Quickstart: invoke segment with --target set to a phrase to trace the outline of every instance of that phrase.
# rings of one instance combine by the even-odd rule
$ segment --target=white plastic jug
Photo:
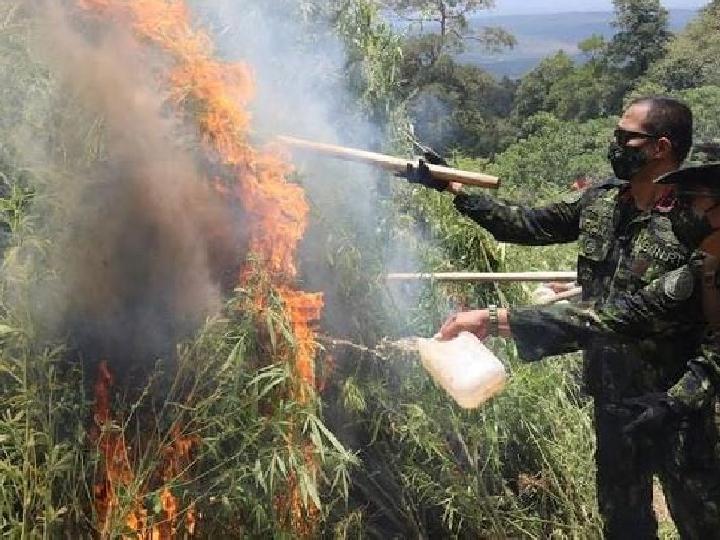
[[[435,339],[420,338],[418,344],[422,364],[438,385],[442,387],[463,408],[475,408],[488,399],[502,390],[507,378],[507,373],[503,364],[476,336],[468,332],[463,332],[454,339],[447,341],[439,341]]]

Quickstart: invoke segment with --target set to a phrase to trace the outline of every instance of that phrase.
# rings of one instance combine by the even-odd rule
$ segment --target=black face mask
[[[680,243],[691,249],[695,249],[713,230],[705,212],[699,212],[692,208],[688,201],[679,200],[670,215],[674,234]]]
[[[629,180],[634,176],[648,163],[649,159],[641,149],[637,147],[621,146],[616,142],[612,142],[609,147],[607,156],[611,164],[614,173],[617,178],[623,180]]]

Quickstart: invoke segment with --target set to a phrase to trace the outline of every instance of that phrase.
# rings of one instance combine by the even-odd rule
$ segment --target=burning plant
[[[233,197],[245,211],[249,242],[248,248],[258,259],[270,276],[286,307],[298,340],[297,370],[305,382],[312,384],[313,333],[309,325],[318,318],[322,303],[321,295],[304,293],[293,288],[297,273],[295,260],[297,248],[307,224],[308,207],[301,187],[286,180],[291,168],[277,151],[255,149],[249,141],[251,118],[246,108],[252,97],[252,78],[250,68],[242,64],[226,64],[213,58],[210,40],[205,34],[193,30],[189,10],[184,1],[148,0],[125,1],[101,0],[80,0],[81,7],[111,18],[119,24],[129,24],[139,38],[148,40],[170,55],[172,66],[167,74],[171,100],[185,116],[197,124],[208,160],[221,164],[229,173],[229,177],[212,179],[217,189],[226,197]]]
[[[73,123],[88,110],[92,120],[93,156],[88,164],[72,164],[78,176],[66,184],[49,188],[61,202],[46,221],[70,225],[55,232],[47,257],[60,279],[42,284],[37,293],[55,301],[43,316],[43,326],[71,336],[72,351],[96,368],[93,410],[87,436],[97,452],[90,503],[94,530],[103,537],[167,538],[203,530],[208,504],[232,508],[238,486],[229,480],[242,470],[248,490],[264,494],[273,526],[307,537],[316,530],[322,504],[316,486],[323,481],[324,461],[351,458],[315,416],[315,328],[323,307],[322,295],[297,289],[296,251],[307,224],[308,207],[302,188],[287,179],[292,169],[278,148],[255,148],[250,138],[253,85],[250,66],[217,61],[208,35],[194,29],[188,7],[183,0],[78,0],[76,8],[50,6],[48,62],[55,66],[62,93],[58,99],[81,104],[76,117],[58,120],[59,132],[73,143]],[[256,507],[227,526],[238,534],[262,519]],[[220,417],[236,424],[235,429],[220,428]],[[167,359],[153,373],[152,364],[158,357]],[[197,341],[187,340],[200,328],[204,328]],[[225,314],[203,326],[203,318]],[[210,382],[207,369],[219,372]],[[317,447],[329,442],[333,451]],[[213,345],[203,340],[212,334]]]

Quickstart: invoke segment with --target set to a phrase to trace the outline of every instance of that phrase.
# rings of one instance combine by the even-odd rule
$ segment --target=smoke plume
[[[112,28],[94,28],[92,33],[81,32],[70,24],[61,9],[49,10],[45,40],[40,46],[57,84],[58,98],[80,104],[85,116],[101,126],[101,140],[91,145],[72,131],[84,128],[85,122],[60,121],[59,140],[52,141],[45,150],[49,166],[67,167],[56,147],[80,139],[80,145],[70,149],[72,156],[87,156],[87,163],[72,163],[73,177],[51,176],[46,189],[50,194],[44,215],[51,242],[49,266],[58,270],[57,279],[39,293],[45,325],[55,332],[68,333],[86,354],[125,361],[146,359],[170,353],[175,342],[195,329],[205,318],[219,311],[223,286],[232,285],[245,252],[241,214],[222,200],[212,187],[192,149],[197,147],[196,135],[176,119],[158,82],[164,59],[149,52],[132,37]]]
[[[341,9],[336,3],[317,2],[304,13],[293,0],[249,0],[239,3],[232,0],[220,0],[211,3],[195,2],[197,17],[211,29],[220,54],[226,59],[246,61],[252,66],[257,86],[256,99],[252,102],[255,132],[266,141],[279,134],[291,135],[316,141],[382,151],[387,134],[370,119],[355,89],[349,87],[348,73],[350,69],[362,71],[363,65],[351,66],[347,49],[333,27],[334,18]],[[386,174],[370,167],[294,151],[292,158],[312,209],[312,219],[301,249],[301,288],[322,291],[325,297],[323,330],[336,335],[358,335],[357,297],[368,296],[368,284],[363,279],[375,281],[383,269],[382,250],[392,254],[395,250],[384,242],[378,209],[383,196],[390,195],[392,179]]]

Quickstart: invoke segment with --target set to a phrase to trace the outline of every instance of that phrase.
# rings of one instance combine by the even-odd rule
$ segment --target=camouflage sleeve
[[[586,348],[595,340],[610,337],[632,340],[677,332],[696,331],[704,326],[698,274],[697,276],[692,263],[661,277],[633,295],[623,295],[612,303],[597,307],[590,303],[572,304],[561,304],[543,307],[528,307],[511,310],[509,316],[510,328],[521,358],[526,361],[536,361],[545,357]]]
[[[579,329],[581,328],[581,323],[567,313],[558,311],[558,306],[548,306],[546,307],[534,307],[513,309],[509,313],[509,325],[521,360],[528,362],[538,361],[546,357],[576,351],[582,348]]]
[[[634,295],[626,295],[609,304],[597,308],[587,304],[573,304],[523,308],[509,312],[510,326],[521,359],[530,362],[588,347],[592,341],[612,335],[619,339],[635,340],[660,334],[665,337],[676,331],[687,337],[686,331],[697,333],[707,324],[703,315],[701,281],[702,254],[696,253],[690,263],[659,278]],[[720,386],[720,345],[714,341],[705,344],[700,355],[688,362],[686,370],[677,383],[668,390],[668,394],[673,400],[673,406],[680,413],[699,410],[708,405]]]
[[[720,354],[716,348],[709,348],[705,347],[702,355],[688,362],[687,369],[678,382],[668,390],[668,395],[673,399],[673,408],[681,413],[700,410],[707,406],[716,394],[716,388],[718,388],[720,361]]]
[[[575,351],[586,348],[591,340],[616,332],[613,328],[627,330],[634,328],[637,333],[623,337],[632,341],[655,332],[651,327],[642,327],[641,317],[634,321],[630,318],[620,317],[620,311],[606,319],[604,314],[607,310],[596,310],[589,307],[575,306],[552,306],[543,308],[524,308],[510,312],[510,325],[520,359],[527,362],[538,361],[546,357]],[[702,409],[709,404],[720,385],[720,348],[716,346],[705,346],[701,355],[688,362],[686,370],[678,382],[667,391],[673,401],[673,408],[681,414]]]
[[[537,208],[515,205],[483,193],[477,194],[460,194],[455,197],[454,204],[460,213],[470,218],[487,230],[499,241],[528,245],[544,245],[570,242],[576,240],[579,234],[579,222],[581,210],[586,200],[582,193],[572,194],[570,198]]]
[[[700,268],[697,260],[693,259],[690,263],[665,274],[634,294],[621,295],[611,302],[594,309],[584,309],[586,317],[582,319],[584,333],[592,337],[610,333],[622,334],[632,338],[645,338],[660,334],[683,332],[698,332],[705,324],[703,313]],[[571,304],[559,307],[571,313],[574,309]]]

